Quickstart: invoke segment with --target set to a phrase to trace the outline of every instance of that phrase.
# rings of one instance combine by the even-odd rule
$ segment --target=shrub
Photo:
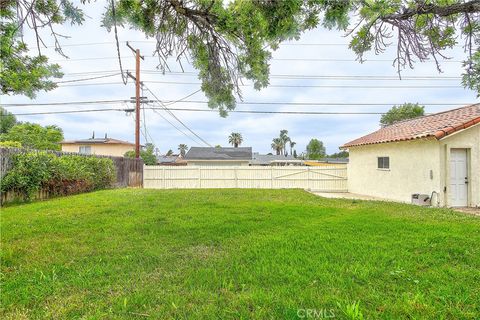
[[[45,152],[27,152],[15,154],[12,159],[12,168],[5,176],[0,183],[0,188],[3,192],[12,191],[19,193],[26,200],[31,199],[33,195],[41,189],[43,189],[51,195],[65,195],[107,188],[111,187],[115,181],[115,168],[112,160],[107,158],[86,157],[74,155],[57,156],[53,154]]]
[[[22,146],[20,142],[16,141],[0,141],[0,147],[9,148],[21,148]]]

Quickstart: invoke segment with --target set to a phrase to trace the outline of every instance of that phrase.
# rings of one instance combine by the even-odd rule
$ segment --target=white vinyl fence
[[[267,189],[296,188],[308,189],[317,191],[332,192],[347,192],[347,169],[346,165],[334,165],[336,166],[314,167],[277,167],[221,166],[213,167],[191,166],[174,167],[164,166],[144,166],[144,188],[168,189],[173,188],[263,188]]]

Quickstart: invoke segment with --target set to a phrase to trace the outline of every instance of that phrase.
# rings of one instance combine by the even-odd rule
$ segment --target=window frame
[[[78,154],[79,152],[79,154],[90,155],[92,154],[91,146],[87,145],[80,145],[79,148]],[[88,152],[86,151],[87,149],[88,151]],[[83,148],[83,152],[82,150]]]
[[[388,171],[390,170],[390,157],[388,156],[377,156],[377,170],[381,170]]]

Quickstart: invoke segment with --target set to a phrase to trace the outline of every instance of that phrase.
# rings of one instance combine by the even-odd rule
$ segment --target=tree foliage
[[[229,135],[228,140],[229,144],[230,144],[236,148],[240,145],[241,145],[243,141],[243,137],[242,137],[241,133],[233,132]]]
[[[187,60],[196,68],[210,107],[219,109],[222,117],[235,107],[236,97],[241,98],[240,82],[242,78],[252,81],[257,90],[269,85],[269,61],[281,42],[299,38],[303,32],[321,25],[328,28],[346,31],[351,40],[350,47],[361,62],[367,52],[383,53],[388,46],[395,45],[398,52],[394,60],[399,72],[404,68],[413,68],[415,62],[433,59],[441,70],[440,59],[446,56],[447,50],[459,44],[465,48],[464,85],[480,93],[480,0],[461,1],[443,0],[419,1],[415,0],[399,1],[322,0],[254,1],[233,0],[228,2],[216,0],[174,0],[151,1],[113,0],[108,2],[102,25],[109,29],[117,25],[128,25],[143,31],[146,35],[157,40],[155,53],[159,58],[159,68],[169,70],[168,59],[174,57],[179,62]],[[32,96],[36,90],[53,88],[46,78],[57,74],[58,68],[47,64],[46,60],[40,55],[37,61],[26,56],[27,48],[17,31],[29,25],[37,36],[37,48],[39,55],[42,42],[40,29],[46,28],[55,40],[57,51],[63,54],[54,27],[58,24],[68,22],[78,24],[83,21],[83,13],[68,0],[33,1],[24,0],[16,1],[2,1],[2,59],[2,64],[10,71],[2,75],[2,88],[4,92],[23,93]],[[26,79],[15,79],[15,66]]]
[[[317,160],[322,158],[325,157],[325,153],[326,151],[322,141],[314,138],[312,139],[311,139],[306,148],[306,153],[307,153],[306,157],[311,160]]]
[[[83,12],[67,0],[49,1],[21,0],[5,0],[1,2],[0,14],[2,18],[0,22],[0,71],[0,86],[2,94],[23,94],[33,99],[37,91],[42,90],[48,91],[56,88],[56,83],[50,79],[62,77],[59,64],[48,64],[48,58],[42,54],[42,48],[46,47],[41,34],[47,30],[55,42],[56,51],[63,55],[59,39],[64,36],[55,31],[54,27],[64,23],[79,24],[83,21]],[[24,29],[32,29],[36,35],[37,51],[35,55],[29,55],[29,49],[23,38]]]
[[[184,158],[186,153],[188,150],[189,149],[187,145],[185,144],[179,144],[178,149],[178,150],[180,153],[181,157],[183,157]]]
[[[44,127],[38,124],[30,123],[21,123],[14,126],[6,133],[0,135],[0,141],[13,141],[21,143],[22,147],[40,150],[61,150],[60,142],[64,139],[62,129],[57,126],[53,125],[46,126]]]
[[[146,144],[140,151],[140,157],[144,162],[145,165],[156,165],[157,163],[157,158],[155,154],[155,148],[154,144],[150,143],[146,143]],[[127,151],[124,155],[124,157],[131,158],[135,158],[135,151]]]
[[[0,134],[4,134],[8,132],[17,122],[16,117],[11,113],[4,109],[5,108],[0,107]]]
[[[344,151],[342,151],[328,155],[329,158],[347,158],[349,157],[349,153],[350,152],[342,150]]]
[[[424,115],[424,106],[420,106],[418,103],[414,104],[410,103],[406,103],[399,106],[395,106],[390,109],[387,113],[382,115],[380,121],[380,126],[385,126],[390,125],[396,122],[404,120],[411,119]]]
[[[271,148],[276,151],[276,155],[280,155],[283,149],[284,145],[282,139],[279,137],[272,139]]]

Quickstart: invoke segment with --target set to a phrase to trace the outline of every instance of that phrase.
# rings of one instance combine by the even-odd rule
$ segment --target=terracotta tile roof
[[[480,123],[480,103],[471,105],[451,110],[446,111],[396,123],[382,128],[372,133],[349,142],[340,147],[342,149],[357,146],[382,143],[400,141],[412,140],[422,138],[433,137],[439,140],[444,137],[455,132],[465,129],[473,125]]]

